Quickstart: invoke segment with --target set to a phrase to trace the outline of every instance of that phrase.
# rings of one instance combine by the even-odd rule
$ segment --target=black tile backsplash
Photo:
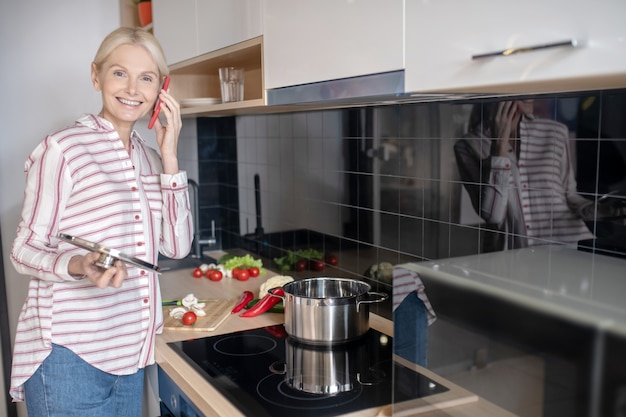
[[[224,249],[243,246],[240,236],[254,232],[256,226],[253,175],[260,174],[263,229],[272,238],[258,242],[261,247],[270,248],[273,254],[307,245],[344,254],[343,259],[357,257],[334,272],[360,277],[370,264],[385,261],[427,260],[480,253],[484,241],[496,237],[491,227],[480,220],[465,194],[453,151],[455,142],[466,134],[471,106],[482,101],[403,104],[361,108],[198,119],[198,152],[201,193],[201,228],[206,232],[215,219]],[[616,202],[624,202],[626,186],[626,90],[614,90],[533,96],[536,116],[556,120],[567,126],[579,193],[591,201],[611,191]],[[588,226],[599,237],[623,232],[624,219],[613,219],[609,221],[591,221]],[[295,233],[303,241],[295,243],[290,233]],[[324,238],[311,239],[316,233]],[[363,246],[369,250],[354,250]]]
[[[209,236],[211,229],[211,222],[214,221],[216,230],[228,230],[235,234],[239,234],[237,159],[236,134],[235,117],[226,118],[197,118],[198,151],[199,197],[200,208],[199,221],[202,237]]]
[[[201,227],[203,235],[208,234],[211,220],[216,222],[219,243],[223,249],[244,248],[269,260],[301,248],[313,248],[337,255],[340,264],[323,272],[289,272],[297,277],[327,275],[364,279],[371,283],[374,291],[392,293],[391,280],[383,275],[371,280],[371,267],[381,262],[400,263],[479,254],[503,236],[496,226],[484,222],[475,211],[465,187],[483,187],[485,181],[463,182],[453,147],[467,134],[472,109],[476,103],[484,114],[494,102],[513,99],[500,97],[482,100],[433,103],[419,103],[290,113],[198,119],[198,157],[201,198]],[[588,362],[592,337],[588,329],[576,328],[497,299],[484,299],[465,290],[429,282],[427,292],[439,318],[429,330],[429,365],[446,378],[454,378],[456,366],[462,366],[461,379],[482,349],[494,357],[512,355],[540,357],[543,374],[530,385],[544,387],[539,396],[540,411],[544,416],[584,415],[590,404]],[[626,90],[617,90],[522,97],[534,99],[535,116],[558,121],[567,127],[571,167],[575,174],[578,194],[591,201],[611,202],[621,212],[609,217],[594,215],[585,223],[598,239],[586,243],[591,251],[603,249],[626,258],[626,116]],[[263,234],[257,234],[254,176],[259,175]],[[391,301],[370,306],[370,311],[391,319]],[[607,372],[610,389],[623,387],[623,371]],[[607,340],[607,359],[616,364],[619,341]],[[522,401],[527,386],[506,383]],[[606,404],[615,402],[612,394],[602,394],[603,415],[607,414]],[[498,393],[480,393],[496,404],[501,399]],[[552,234],[542,240],[543,245],[561,242]],[[548,209],[547,216],[554,222],[556,216]],[[547,169],[554,175],[555,163]]]

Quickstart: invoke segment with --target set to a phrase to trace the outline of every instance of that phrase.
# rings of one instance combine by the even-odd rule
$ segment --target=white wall
[[[92,88],[90,78],[90,64],[101,41],[108,33],[120,25],[119,1],[107,0],[14,0],[1,2],[0,7],[0,213],[3,253],[12,341],[18,316],[27,291],[28,279],[16,273],[9,259],[9,254],[20,215],[24,185],[23,164],[28,155],[47,133],[63,127],[73,122],[82,113],[100,111],[100,96]],[[8,390],[0,379],[0,401],[5,402]],[[18,415],[27,415],[21,404]]]

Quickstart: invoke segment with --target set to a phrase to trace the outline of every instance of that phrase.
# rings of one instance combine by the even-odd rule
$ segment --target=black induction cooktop
[[[356,411],[425,397],[449,390],[423,375],[392,360],[392,338],[371,328],[362,338],[348,343],[318,346],[303,344],[287,336],[282,324],[228,334],[171,343],[168,344],[202,375],[226,398],[246,416],[265,417],[295,416],[302,417],[330,417]]]

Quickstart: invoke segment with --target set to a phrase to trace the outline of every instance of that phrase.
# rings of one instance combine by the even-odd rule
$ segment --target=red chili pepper
[[[242,317],[254,317],[259,315],[267,311],[279,302],[285,294],[282,288],[275,288],[271,294],[269,293],[265,295],[262,299],[251,308],[239,315]]]
[[[237,313],[243,309],[254,297],[254,294],[250,291],[244,291],[241,295],[239,300],[236,306],[232,309],[231,314]]]
[[[274,336],[278,338],[284,338],[286,335],[286,331],[283,325],[279,325],[269,326],[264,327],[265,330]]]

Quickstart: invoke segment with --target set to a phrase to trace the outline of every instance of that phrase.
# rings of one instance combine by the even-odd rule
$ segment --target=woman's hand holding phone
[[[165,174],[175,174],[179,172],[177,153],[178,140],[182,126],[182,122],[179,105],[175,98],[168,92],[169,80],[168,76],[164,81],[164,87],[160,90],[158,102],[155,105],[155,113],[152,117],[149,128],[155,127],[156,137],[156,141],[160,151]],[[165,123],[158,117],[159,111],[165,117]]]
[[[160,98],[159,97],[156,101],[150,121],[148,125],[148,129],[152,129],[157,119],[161,109],[162,102]],[[160,89],[159,90],[159,95],[162,90],[167,90],[169,88],[170,78],[169,76],[166,76]]]
[[[517,101],[506,101],[499,103],[495,118],[495,126],[496,154],[499,156],[506,156],[509,145],[514,138],[518,124],[520,120],[521,116],[518,106]]]

